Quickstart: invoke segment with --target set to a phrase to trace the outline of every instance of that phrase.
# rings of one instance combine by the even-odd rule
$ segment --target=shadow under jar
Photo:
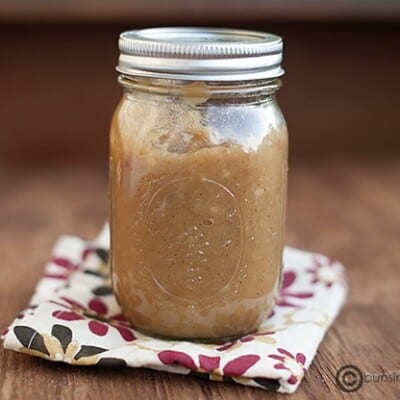
[[[285,121],[274,96],[280,85],[282,48],[282,40],[275,35],[258,32],[214,29],[174,28],[153,28],[122,33],[120,37],[119,81],[124,89],[124,95],[113,116],[110,143],[111,220],[111,263],[114,292],[127,319],[138,329],[149,334],[163,337],[208,340],[232,338],[245,334],[257,328],[271,310],[278,290],[281,273],[287,178],[287,157],[288,141]]]

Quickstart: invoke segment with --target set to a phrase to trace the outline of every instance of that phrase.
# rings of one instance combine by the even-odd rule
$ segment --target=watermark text
[[[338,369],[335,377],[336,383],[340,390],[347,392],[354,392],[358,390],[365,384],[374,384],[387,383],[400,384],[400,371],[372,372],[367,372],[363,371],[358,367],[354,365],[345,365]]]

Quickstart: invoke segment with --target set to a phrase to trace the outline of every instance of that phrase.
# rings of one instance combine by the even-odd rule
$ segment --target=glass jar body
[[[236,337],[256,329],[271,311],[280,281],[284,232],[288,141],[285,121],[274,96],[279,81],[226,84],[124,78],[120,80],[125,88],[124,95],[114,114],[110,136],[111,262],[114,292],[126,317],[138,329],[150,334],[171,338],[208,339]]]

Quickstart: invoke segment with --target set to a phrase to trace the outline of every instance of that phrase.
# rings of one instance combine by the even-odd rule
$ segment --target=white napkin
[[[131,367],[143,367],[183,374],[200,376],[215,381],[232,382],[285,393],[294,393],[310,364],[325,333],[337,315],[346,298],[347,286],[344,268],[340,263],[329,259],[325,256],[286,247],[284,253],[283,283],[273,312],[255,332],[233,341],[215,344],[204,344],[187,341],[172,341],[156,339],[137,332],[124,319],[115,298],[112,293],[108,264],[109,233],[107,225],[95,240],[88,242],[76,237],[64,236],[59,239],[53,251],[53,258],[46,267],[44,275],[37,286],[29,307],[17,316],[11,325],[2,333],[5,348],[52,360],[81,365],[123,365]]]

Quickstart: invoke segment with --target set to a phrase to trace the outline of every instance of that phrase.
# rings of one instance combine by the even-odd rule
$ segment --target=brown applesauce
[[[208,93],[205,85],[194,83],[189,89],[175,97],[139,92],[127,92],[116,111],[112,122],[110,147],[111,213],[111,253],[114,291],[125,315],[139,330],[164,337],[206,339],[234,337],[256,329],[271,310],[280,280],[284,229],[287,164],[287,136],[286,125],[274,99],[231,101],[220,99],[214,102],[212,92]]]

